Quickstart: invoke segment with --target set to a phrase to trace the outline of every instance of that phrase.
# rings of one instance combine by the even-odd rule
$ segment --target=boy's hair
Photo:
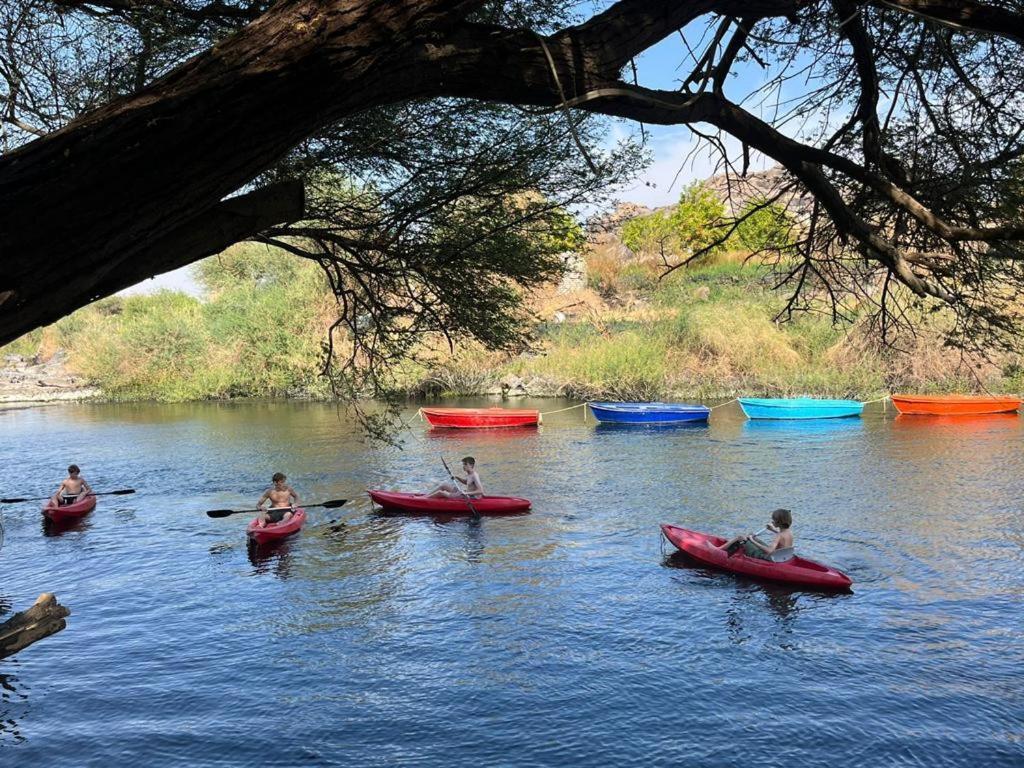
[[[472,465],[470,466],[475,466],[475,461],[474,457],[470,456],[469,456],[462,458],[462,463]]]
[[[780,508],[772,511],[772,520],[780,529],[788,529],[792,524],[792,515],[790,509]]]
[[[68,472],[69,474],[81,472],[78,466],[74,464],[72,464],[68,466]]]
[[[280,472],[276,472],[272,477],[272,481],[275,482],[286,480],[286,475]]]

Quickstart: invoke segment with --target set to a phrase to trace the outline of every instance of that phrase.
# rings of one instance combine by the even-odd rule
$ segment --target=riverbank
[[[810,283],[803,288],[801,310],[781,320],[788,296],[775,289],[780,273],[750,257],[750,250],[789,236],[787,213],[777,211],[752,229],[669,275],[650,242],[668,224],[674,249],[692,248],[697,233],[707,238],[725,209],[706,189],[692,187],[674,209],[653,212],[627,204],[590,225],[580,252],[562,254],[566,269],[561,281],[521,297],[530,317],[520,327],[530,342],[515,354],[490,351],[474,341],[455,337],[453,355],[445,337],[427,335],[382,366],[387,371],[371,386],[347,383],[341,388],[379,395],[382,386],[409,398],[475,396],[645,400],[710,400],[740,396],[817,396],[872,400],[894,391],[1020,393],[1024,388],[1024,356],[1001,349],[964,350],[946,346],[951,319],[914,303],[913,297],[890,293],[903,303],[903,329],[882,344],[877,315],[882,285],[864,287],[864,295],[834,297],[842,306],[832,307],[827,287]],[[332,400],[336,390],[323,374],[327,333],[338,318],[339,307],[318,265],[271,249],[237,246],[194,267],[201,297],[174,292],[114,297],[100,301],[0,349],[0,403],[78,400],[179,402],[257,398]],[[337,331],[333,350],[351,350],[343,331]]]
[[[871,400],[893,391],[1019,393],[1024,387],[1020,356],[1006,354],[972,355],[944,345],[940,326],[922,316],[916,336],[908,335],[889,348],[878,343],[869,303],[839,324],[823,313],[800,313],[787,322],[778,322],[780,296],[771,289],[771,276],[765,269],[728,260],[679,272],[661,281],[656,266],[628,265],[615,269],[607,264],[596,277],[593,268],[587,287],[568,294],[546,296],[538,302],[538,314],[548,319],[538,325],[535,344],[528,353],[508,357],[472,347],[409,377],[409,393],[434,397],[488,395],[640,400],[669,399],[710,400],[740,396],[818,396]]]
[[[767,270],[728,260],[680,271],[661,281],[654,265],[603,263],[592,257],[585,281],[568,290],[550,289],[531,298],[531,307],[538,320],[530,349],[516,355],[488,351],[471,343],[459,343],[453,356],[442,348],[400,368],[394,380],[399,393],[411,398],[477,396],[647,400],[661,399],[708,400],[741,396],[819,396],[871,400],[892,391],[1005,393],[1024,391],[1024,369],[1020,357],[1006,354],[970,355],[944,346],[940,330],[922,317],[917,335],[903,338],[895,348],[878,345],[868,306],[839,325],[828,315],[808,313],[777,323],[780,296],[771,289]],[[276,309],[265,299],[256,305],[259,314],[283,320],[267,329],[251,318],[231,316],[222,304],[169,293],[112,300],[87,309],[8,348],[0,378],[0,402],[46,402],[84,399],[170,402],[256,398],[328,400],[333,396],[327,381],[317,374],[323,357],[319,342],[331,316],[324,301],[310,317],[285,324],[285,309]]]
[[[37,362],[33,359],[26,359],[19,355],[9,354],[3,360],[0,369],[0,405],[15,404],[37,404],[98,399],[102,397],[102,393],[83,378],[69,371],[65,364],[65,355],[61,353],[52,356],[44,362]]]

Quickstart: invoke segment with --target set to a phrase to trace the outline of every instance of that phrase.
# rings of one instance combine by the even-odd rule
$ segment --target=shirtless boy
[[[84,478],[80,476],[80,470],[77,465],[73,464],[68,467],[68,478],[64,479],[51,499],[51,505],[56,506],[72,504],[92,493],[92,489]]]
[[[463,470],[466,474],[465,478],[454,476],[456,481],[466,486],[465,491],[461,491],[454,483],[443,483],[428,494],[429,497],[438,498],[461,498],[465,496],[472,498],[481,498],[484,494],[482,484],[475,468],[475,458],[466,456],[462,461]]]
[[[261,527],[271,524],[289,520],[293,515],[293,511],[299,502],[299,498],[293,489],[286,484],[287,477],[282,473],[278,472],[273,475],[272,479],[274,486],[263,493],[257,504],[257,509],[261,511],[260,517]],[[270,500],[270,509],[263,510],[263,502]]]
[[[746,555],[753,558],[771,561],[773,553],[777,550],[792,549],[794,542],[793,533],[790,529],[792,525],[792,515],[790,510],[781,508],[772,511],[772,522],[767,525],[765,529],[777,535],[771,543],[765,543],[759,540],[755,534],[735,537],[717,547],[731,553],[741,547]]]

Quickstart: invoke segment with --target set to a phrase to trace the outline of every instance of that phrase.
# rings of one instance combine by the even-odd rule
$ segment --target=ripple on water
[[[336,409],[309,404],[213,404],[193,406],[62,406],[3,413],[1,452],[8,489],[47,493],[73,459],[97,488],[136,486],[136,496],[104,499],[93,514],[68,530],[47,529],[36,508],[5,508],[0,612],[23,606],[48,589],[73,609],[68,629],[0,666],[0,751],[10,764],[281,765],[733,765],[753,761],[808,766],[1016,766],[1022,763],[1021,622],[1024,463],[1019,419],[928,424],[875,417],[831,423],[766,425],[740,421],[723,408],[708,427],[661,430],[597,429],[572,411],[536,431],[438,434],[414,431],[404,450],[366,446]],[[776,505],[793,508],[798,547],[809,557],[841,567],[856,580],[853,595],[825,595],[762,584],[693,566],[672,555],[657,533],[663,521],[725,535],[757,528]],[[360,489],[369,486],[421,489],[443,478],[437,455],[475,455],[490,491],[527,496],[535,505],[529,516],[470,521],[377,515]],[[247,547],[244,515],[210,520],[203,509],[250,506],[279,468],[308,500],[349,497],[343,510],[312,510],[302,535],[268,548]]]

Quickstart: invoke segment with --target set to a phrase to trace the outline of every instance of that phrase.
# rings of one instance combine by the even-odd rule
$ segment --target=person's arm
[[[271,491],[267,490],[263,494],[258,501],[256,505],[257,510],[262,511],[262,506],[265,501],[268,500],[270,492]]]
[[[87,481],[82,477],[82,491],[79,496],[80,499],[87,495],[92,495],[93,491],[91,487]]]
[[[758,548],[767,554],[770,554],[774,552],[778,545],[779,538],[778,537],[769,545],[765,544],[759,540],[754,535],[750,535],[747,540],[753,543]]]
[[[297,494],[293,488],[289,486],[289,492],[291,500],[291,505],[293,509],[299,507],[299,498]]]

